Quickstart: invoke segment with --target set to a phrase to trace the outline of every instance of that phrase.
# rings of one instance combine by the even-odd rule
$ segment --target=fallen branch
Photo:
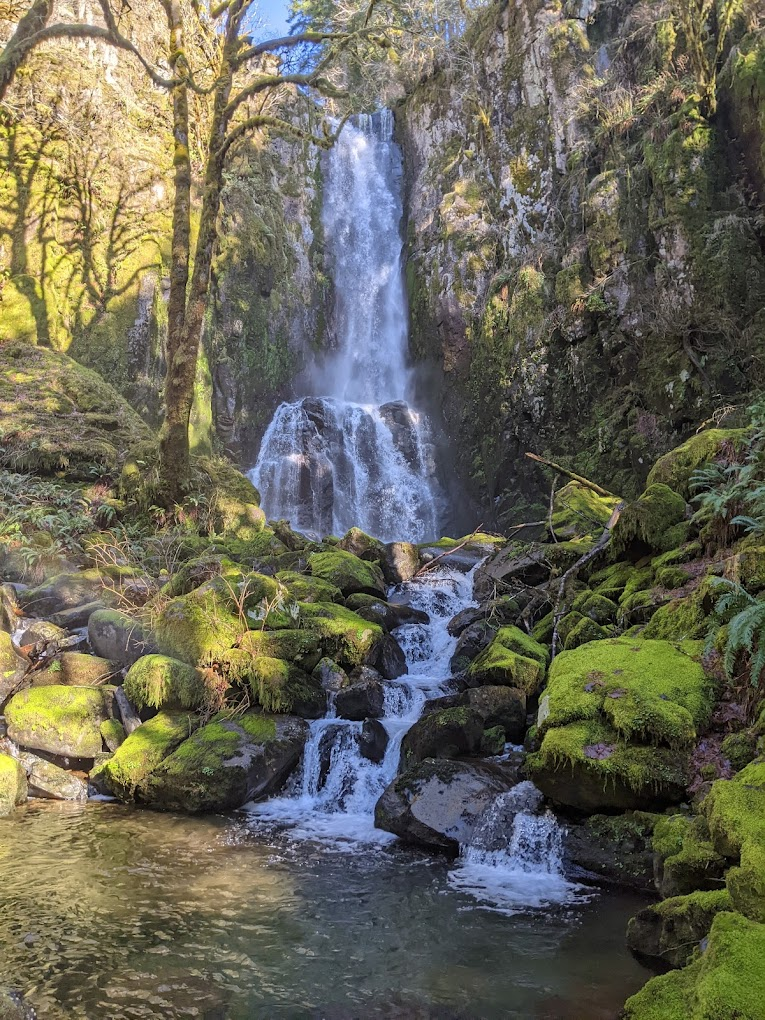
[[[584,486],[590,489],[602,497],[607,498],[618,498],[615,494],[607,490],[586,478],[567,469],[556,463],[541,457],[531,452],[527,452],[525,456],[530,459],[545,466],[549,467],[555,471],[564,475]]]
[[[555,544],[558,544],[558,540],[555,534],[553,525],[554,503],[557,483],[559,479],[559,474],[556,473],[551,486],[548,515],[548,528],[552,539]]]
[[[436,556],[434,559],[426,563],[413,575],[413,579],[430,570],[440,561],[449,556],[457,552],[469,544],[472,540],[480,531],[483,525],[482,524],[477,526],[473,533],[463,540],[457,545]]]
[[[563,601],[566,587],[570,579],[577,576],[582,567],[602,553],[610,543],[612,531],[626,503],[620,502],[614,510],[599,539],[595,546],[578,560],[566,571],[561,579],[557,596],[553,611],[553,630],[551,650],[551,660],[555,658],[557,652],[558,636],[558,629],[560,621],[565,614],[565,608]]]

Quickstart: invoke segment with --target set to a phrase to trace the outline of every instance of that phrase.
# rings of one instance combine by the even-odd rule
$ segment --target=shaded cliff
[[[526,449],[563,455],[582,472],[629,496],[641,487],[651,461],[709,417],[735,421],[735,411],[763,381],[761,354],[765,330],[765,266],[757,187],[762,178],[762,32],[740,15],[725,41],[716,112],[710,109],[691,70],[686,43],[667,2],[516,2],[497,3],[485,12],[451,62],[419,86],[397,110],[407,175],[408,276],[414,356],[442,367],[441,401],[454,443],[465,451],[474,492],[496,513],[494,524],[511,524],[524,501],[541,499],[538,476],[522,456]]]

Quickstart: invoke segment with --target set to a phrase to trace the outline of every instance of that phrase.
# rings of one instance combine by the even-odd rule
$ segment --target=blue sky
[[[287,18],[288,0],[259,0],[258,6],[262,16],[267,25],[268,35],[279,35],[287,32]]]

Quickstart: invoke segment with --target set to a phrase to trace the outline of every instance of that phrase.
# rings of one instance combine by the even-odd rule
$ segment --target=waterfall
[[[483,904],[506,913],[568,902],[576,895],[580,898],[581,888],[565,879],[563,865],[563,833],[553,813],[543,808],[543,796],[530,781],[524,781],[498,797],[487,809],[472,832],[469,843],[461,847],[458,865],[450,874],[450,882],[454,887],[466,892]]]
[[[426,415],[406,402],[409,390],[407,306],[402,271],[402,240],[401,153],[393,138],[393,116],[388,110],[347,123],[328,156],[322,219],[335,293],[335,332],[333,348],[310,368],[310,395],[278,407],[262,441],[260,454],[250,476],[262,495],[262,504],[269,518],[288,518],[294,527],[323,535],[344,533],[354,525],[385,541],[400,540],[422,541],[438,537],[443,498],[438,481],[433,433]]]
[[[385,683],[385,706],[381,722],[388,739],[382,760],[376,763],[362,755],[362,723],[338,718],[333,703],[326,717],[312,723],[301,767],[284,796],[249,806],[250,823],[286,831],[295,839],[324,839],[339,844],[356,841],[387,842],[395,837],[374,828],[374,808],[378,799],[397,773],[402,737],[420,717],[426,699],[438,696],[451,675],[449,665],[458,640],[448,634],[448,622],[459,610],[474,604],[472,595],[473,575],[444,567],[395,589],[395,599],[429,614],[429,624],[408,624],[393,631],[405,652],[409,672],[398,680]]]

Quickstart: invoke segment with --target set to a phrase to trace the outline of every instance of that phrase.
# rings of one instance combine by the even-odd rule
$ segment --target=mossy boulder
[[[101,657],[124,666],[129,666],[142,656],[156,651],[154,636],[148,630],[138,619],[120,611],[111,609],[101,609],[91,614],[88,623],[88,640],[93,651]]]
[[[598,538],[619,502],[618,497],[601,497],[591,489],[575,481],[571,481],[555,493],[553,503],[552,526],[556,538],[564,540],[593,536]]]
[[[327,703],[327,694],[317,676],[307,673],[291,662],[264,656],[252,657],[248,678],[249,685],[255,702],[267,712],[293,714],[303,718],[315,719],[320,718],[326,713]]]
[[[113,756],[92,771],[90,778],[95,788],[104,790],[124,802],[129,802],[135,799],[137,793],[160,763],[191,735],[199,724],[199,717],[191,713],[162,711],[133,731],[116,750]]]
[[[690,480],[693,472],[705,465],[725,456],[734,457],[744,446],[751,433],[745,429],[708,429],[693,436],[684,443],[661,457],[657,460],[648,476],[648,486],[658,483],[666,485],[688,499],[692,494],[690,490]]]
[[[342,593],[338,587],[317,577],[302,574],[292,571],[281,571],[276,574],[277,579],[288,591],[295,600],[302,603],[337,603],[343,600]]]
[[[307,629],[297,630],[285,630],[276,631],[250,630],[241,639],[240,650],[254,656],[264,656],[275,659],[282,659],[297,665],[306,672],[311,672],[323,657],[321,637],[316,631]]]
[[[95,687],[114,682],[120,670],[116,664],[98,656],[77,652],[64,651],[45,668],[34,673],[32,679],[32,686],[41,686],[52,684],[86,687]]]
[[[363,560],[380,564],[384,556],[385,550],[383,543],[365,533],[361,529],[353,527],[349,530],[339,542],[337,548],[350,553]]]
[[[654,825],[662,816],[647,812],[629,811],[616,815],[593,815],[580,824],[568,823],[564,835],[565,856],[567,863],[596,876],[602,881],[622,887],[638,889],[654,893],[654,857],[652,842]]]
[[[685,499],[665,484],[651,484],[640,497],[623,509],[612,531],[611,553],[614,557],[625,554],[635,562],[651,552],[664,552],[678,544],[675,540],[676,536],[670,533],[672,528],[684,520],[686,513]]]
[[[111,603],[115,601],[114,594],[106,585],[104,576],[96,568],[74,572],[63,572],[36,586],[28,589],[21,594],[20,603],[27,614],[37,617],[50,617],[94,602]]]
[[[157,617],[155,625],[157,645],[162,654],[194,666],[203,663],[212,661],[234,646],[241,637],[247,623],[230,609],[226,595],[214,581],[210,581],[186,595],[175,598],[165,605]]]
[[[251,712],[234,718],[220,715],[198,730],[158,767],[141,790],[141,799],[155,809],[195,813],[235,809],[250,801],[278,792],[300,761],[308,731],[307,724],[302,720],[286,716],[266,716]]]
[[[15,651],[10,634],[4,631],[0,631],[0,709],[14,687],[19,673],[25,664]]]
[[[517,688],[528,695],[535,693],[543,682],[549,657],[548,649],[518,628],[513,626],[500,628],[491,642],[469,666],[468,675],[471,683],[478,685],[503,685]]]
[[[70,772],[46,760],[28,752],[23,752],[19,760],[26,772],[30,797],[62,801],[83,801],[87,799],[87,782]]]
[[[631,951],[641,959],[655,964],[676,968],[685,966],[692,958],[701,941],[708,935],[716,915],[723,911],[731,911],[732,907],[729,895],[724,888],[713,891],[699,891],[665,900],[642,910],[629,921],[627,932],[627,943]]]
[[[364,664],[372,655],[376,645],[382,641],[384,634],[383,630],[379,625],[364,619],[347,608],[331,603],[308,603],[301,606],[301,619],[304,626],[319,635],[324,653],[330,656],[343,666],[349,668]]]
[[[26,772],[20,763],[14,758],[8,755],[0,753],[0,817],[10,814],[16,806],[21,805],[27,798],[28,789]]]
[[[90,480],[95,472],[107,476],[118,471],[132,446],[151,438],[151,431],[125,399],[97,374],[65,356],[44,347],[15,342],[0,344],[0,467],[17,472],[63,477],[67,480]]]
[[[197,457],[193,462],[195,470],[205,478],[201,488],[208,491],[211,510],[213,514],[215,531],[225,538],[230,536],[241,541],[248,541],[258,537],[259,533],[265,528],[266,516],[259,506],[260,496],[253,483],[231,463],[221,458]]]
[[[722,912],[715,915],[704,947],[689,966],[652,979],[638,993],[627,1000],[622,1016],[624,1020],[739,1020],[762,1020],[765,997],[765,968],[761,965],[765,955],[765,925],[753,922],[736,913]]]
[[[206,700],[207,689],[202,675],[197,669],[182,661],[158,654],[143,657],[133,664],[125,677],[124,690],[131,703],[140,710],[147,708],[170,708],[199,709]]]
[[[427,702],[424,711],[424,715],[445,709],[466,707],[477,713],[486,729],[502,729],[503,744],[507,741],[518,743],[522,742],[526,728],[526,696],[518,689],[501,686],[483,686],[466,690],[459,694],[448,695]]]
[[[618,608],[616,602],[589,589],[578,594],[572,602],[571,609],[598,624],[603,625],[615,622]]]
[[[692,744],[700,727],[708,722],[714,699],[714,683],[699,662],[702,649],[695,641],[676,645],[667,642],[624,637],[592,643],[560,654],[552,665],[547,687],[540,705],[538,724],[541,732],[582,720],[603,722],[614,729],[621,739],[685,748]]]
[[[570,650],[591,642],[605,639],[610,636],[610,631],[588,617],[581,616],[569,630],[564,641],[564,650]]]
[[[626,561],[619,561],[592,574],[589,580],[590,587],[594,593],[617,602],[637,572],[634,566]],[[648,585],[651,580],[651,575],[648,571]]]
[[[655,825],[653,843],[657,886],[663,897],[675,897],[691,893],[698,890],[715,890],[720,888],[726,865],[725,859],[715,849],[710,840],[709,828],[704,817],[690,817],[684,813],[661,817]]]
[[[373,564],[364,561],[352,554],[339,549],[326,552],[314,553],[309,558],[309,568],[312,575],[337,587],[345,597],[357,593],[364,593],[385,598],[386,591],[384,579],[380,568]]]
[[[122,722],[117,719],[108,719],[101,725],[100,729],[104,744],[107,750],[112,753],[116,751],[126,739],[127,735]]]
[[[234,588],[241,582],[245,571],[243,567],[223,554],[206,554],[188,560],[173,574],[165,589],[164,594],[173,597],[186,595],[216,577],[221,577],[228,580]]]
[[[710,617],[717,599],[708,580],[703,582],[689,595],[682,598],[676,598],[659,607],[652,616],[643,634],[647,638],[656,638],[677,641],[685,639],[704,639],[709,631]]]
[[[382,568],[385,580],[392,585],[404,583],[410,580],[416,573],[420,566],[420,553],[418,547],[412,543],[400,542],[395,542],[385,545],[382,563]]]
[[[92,758],[101,752],[102,742],[100,727],[105,720],[111,717],[112,690],[100,688],[80,688],[61,685],[51,685],[25,690],[15,695],[6,705],[5,714],[10,738],[23,747],[56,755],[85,759]]]
[[[475,754],[480,750],[484,728],[484,724],[482,716],[468,705],[464,705],[431,713],[420,719],[405,735],[402,741],[399,771],[403,771],[428,758],[453,758]]]
[[[526,758],[526,766],[529,776],[542,792],[557,804],[587,813],[608,811],[653,810],[682,800],[689,779],[687,758],[668,748],[632,744],[622,740],[612,727],[599,721],[587,720],[549,729],[545,733],[539,750]]]

